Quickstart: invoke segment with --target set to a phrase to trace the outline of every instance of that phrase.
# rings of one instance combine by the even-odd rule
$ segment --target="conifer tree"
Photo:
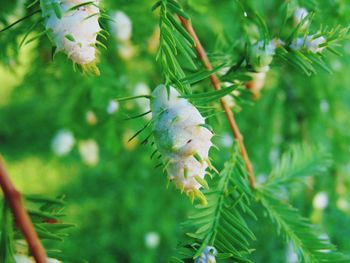
[[[349,34],[347,16],[350,6],[344,1],[260,1],[160,0],[156,1],[62,0],[21,1],[5,2],[0,14],[0,78],[4,67],[21,75],[8,102],[0,100],[0,158],[0,186],[3,192],[0,214],[0,262],[79,262],[86,259],[101,262],[315,262],[350,262],[350,248],[343,234],[350,231],[346,226],[350,209],[348,198],[348,97]],[[106,252],[102,248],[88,249],[80,255],[71,253],[75,240],[66,234],[74,224],[66,223],[63,212],[66,205],[68,219],[75,218],[70,213],[85,209],[84,205],[70,205],[61,194],[64,190],[36,194],[20,193],[12,177],[11,156],[20,156],[23,150],[23,156],[34,153],[50,164],[47,155],[61,166],[69,164],[81,172],[84,191],[71,190],[71,196],[80,191],[82,195],[76,198],[77,202],[87,199],[99,204],[91,215],[91,232],[95,231],[105,218],[113,223],[116,233],[124,233],[125,237],[113,236],[114,232],[89,237],[106,243]],[[163,234],[168,242],[162,253],[151,253],[159,244],[159,234],[149,231],[145,236],[146,252],[134,243],[139,235],[124,229],[124,225],[138,224],[130,219],[138,216],[167,227]],[[120,241],[121,248],[115,248],[107,238],[122,240],[129,237],[130,242]],[[174,211],[168,219],[166,209]],[[41,177],[49,176],[37,170]],[[99,174],[98,180],[90,174]],[[157,211],[158,216],[148,211]]]

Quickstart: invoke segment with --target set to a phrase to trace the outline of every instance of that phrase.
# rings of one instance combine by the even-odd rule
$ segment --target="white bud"
[[[299,262],[297,253],[295,251],[292,243],[290,242],[289,242],[287,247],[286,254],[286,262],[289,263],[295,263]]]
[[[75,143],[74,135],[70,131],[66,130],[61,130],[59,131],[58,131],[52,141],[52,149],[55,154],[59,156],[63,156],[69,153],[72,149]]]
[[[234,141],[232,135],[228,133],[226,133],[221,136],[220,137],[220,145],[221,145],[226,148],[228,148],[232,147]]]
[[[265,173],[259,173],[261,174],[257,174],[256,179],[258,184],[261,185],[265,183],[267,181],[268,177]]]
[[[160,238],[158,233],[156,232],[147,232],[145,236],[145,243],[146,247],[150,249],[154,249],[157,248],[160,242]]]
[[[295,50],[300,50],[303,48],[313,53],[319,53],[323,51],[325,47],[319,45],[326,43],[326,39],[322,36],[316,38],[312,35],[310,35],[305,38],[306,37],[301,37],[294,40],[293,41],[289,47]]]
[[[121,11],[118,11],[111,15],[111,16],[114,21],[111,21],[110,25],[112,33],[118,42],[119,41],[127,41],[131,38],[132,32],[132,23],[130,19],[125,13]]]
[[[99,149],[98,145],[95,140],[90,139],[90,140],[83,141],[79,142],[79,147],[78,145],[80,155],[84,163],[89,166],[96,166],[99,161]]]
[[[252,61],[252,63],[254,67],[257,72],[266,72],[268,69],[268,67],[271,63],[275,54],[275,51],[277,46],[274,40],[269,41],[271,42],[265,43],[264,41],[260,41],[253,45],[251,53]]]
[[[266,69],[263,70],[265,71],[256,73],[252,72],[248,74],[252,79],[249,81],[248,81],[246,85],[249,90],[251,90],[254,95],[254,97],[258,98],[260,95],[261,90],[262,90],[265,85],[266,76],[267,74],[268,68]]]
[[[326,113],[329,111],[329,104],[327,100],[321,100],[320,104],[320,108],[321,112]]]
[[[216,248],[211,246],[206,246],[208,247],[205,247],[200,257],[198,258],[196,258],[195,263],[216,263],[216,258],[217,252]]]
[[[212,145],[211,140],[213,135],[207,128],[203,127],[205,120],[196,108],[184,98],[180,98],[180,94],[173,87],[169,87],[169,94],[167,89],[164,85],[160,85],[152,92],[151,107],[152,113],[154,138],[158,149],[163,156],[169,162],[166,166],[169,178],[175,181],[178,188],[185,190],[187,194],[198,194],[198,189],[202,186],[208,164],[208,157],[209,151]]]
[[[119,104],[117,100],[110,100],[107,107],[107,112],[108,114],[112,114],[116,112],[118,110],[119,106]]]
[[[50,37],[54,43],[58,51],[62,51],[77,64],[84,65],[96,62],[96,41],[97,35],[101,29],[98,21],[100,12],[98,6],[100,0],[93,0],[93,3],[83,5],[77,8],[72,8],[80,4],[87,3],[83,0],[68,0],[64,1],[56,0],[42,0],[42,14],[45,19],[45,26],[47,30],[49,30]],[[62,18],[58,18],[51,3],[54,3],[60,10]]]
[[[315,53],[319,53],[323,51],[325,47],[324,47],[319,46],[323,44],[326,42],[326,39],[322,36],[315,38],[313,36],[309,36],[308,39],[307,43],[306,41],[306,46],[311,52]]]
[[[300,7],[296,9],[293,16],[294,20],[294,22],[295,26],[296,26],[301,23],[302,20],[309,14],[308,10],[302,7]],[[307,24],[306,22],[305,25]]]
[[[314,197],[313,202],[313,206],[315,209],[322,210],[326,208],[328,204],[328,197],[327,193],[323,192],[318,192]]]

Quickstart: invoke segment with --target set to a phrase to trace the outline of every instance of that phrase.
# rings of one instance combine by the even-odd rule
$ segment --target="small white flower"
[[[293,41],[290,45],[290,49],[291,48],[295,50],[300,50],[303,46],[305,42],[305,38],[301,37],[299,38],[298,38],[294,40]]]
[[[232,147],[234,141],[232,135],[228,133],[226,133],[221,136],[220,137],[220,145],[221,145],[226,148],[228,148]]]
[[[252,62],[257,72],[266,72],[270,69],[268,67],[271,63],[275,54],[275,51],[277,47],[276,42],[277,41],[271,40],[270,42],[266,43],[263,42],[265,41],[260,41],[253,45],[252,50],[252,55],[251,53],[252,58]]]
[[[69,153],[72,149],[75,143],[75,141],[74,136],[71,131],[65,130],[64,129],[59,131],[58,131],[52,141],[52,149],[55,154],[59,156],[63,156]]]
[[[264,183],[267,181],[268,177],[265,173],[260,173],[262,174],[258,174],[256,178],[257,179],[257,183],[260,185],[264,184]]]
[[[203,250],[203,251],[200,257],[198,258],[196,258],[195,263],[216,263],[216,259],[217,251],[215,248],[216,247],[208,246]]]
[[[318,192],[314,197],[313,202],[313,206],[315,209],[322,210],[326,208],[328,204],[328,197],[327,193],[323,192]]]
[[[326,113],[329,111],[329,104],[327,100],[321,100],[320,104],[320,108],[321,112]]]
[[[160,237],[158,233],[156,232],[147,232],[145,236],[145,243],[146,247],[150,249],[154,249],[157,248],[160,242]]]
[[[108,114],[112,114],[116,112],[118,110],[119,106],[119,104],[117,100],[110,100],[107,107],[107,112]]]
[[[127,41],[131,38],[132,32],[132,23],[130,19],[125,13],[121,11],[117,11],[111,16],[114,21],[111,21],[110,25],[111,27],[112,32],[116,39],[117,40],[122,42]]]
[[[319,53],[323,51],[325,47],[321,47],[322,44],[326,43],[326,39],[322,36],[315,38],[313,37],[315,36],[309,36],[307,42],[306,41],[306,46],[311,52],[315,53]]]
[[[79,147],[78,145],[80,155],[84,163],[89,166],[96,166],[99,161],[99,149],[98,145],[95,140],[90,139],[90,140],[83,141],[79,142]]]
[[[266,77],[267,73],[266,73],[269,69],[269,67],[267,66],[263,68],[261,68],[262,72],[256,72],[258,73],[252,72],[248,74],[252,79],[246,84],[246,85],[249,90],[253,93],[255,97],[259,97],[260,95],[260,91],[262,90],[265,85]]]
[[[297,253],[295,251],[293,246],[291,242],[289,242],[287,246],[286,255],[286,262],[289,263],[295,263],[299,262]]]
[[[295,10],[293,18],[294,18],[294,24],[297,25],[301,23],[301,22],[309,13],[307,9],[302,7],[300,7]]]
[[[322,36],[315,38],[314,35],[310,35],[305,38],[306,37],[301,37],[294,40],[293,41],[290,45],[290,49],[291,48],[295,50],[300,50],[303,48],[313,53],[319,53],[323,51],[325,47],[319,45],[326,43],[326,39]]]

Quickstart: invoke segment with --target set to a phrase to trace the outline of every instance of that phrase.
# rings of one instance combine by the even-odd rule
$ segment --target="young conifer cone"
[[[184,98],[180,98],[180,95],[174,87],[169,87],[169,93],[165,85],[160,85],[152,92],[151,106],[153,125],[153,131],[156,144],[159,151],[167,161],[166,168],[169,179],[174,181],[177,187],[183,191],[193,199],[196,197],[200,199],[202,203],[206,203],[205,197],[199,189],[207,186],[205,179],[206,170],[210,164],[208,155],[212,144],[211,139],[213,135],[207,128],[203,127],[205,120],[194,106]]]
[[[260,41],[253,45],[251,51],[251,57],[252,61],[251,62],[256,72],[252,72],[248,74],[252,79],[247,82],[246,86],[253,94],[253,99],[259,99],[261,91],[265,85],[265,81],[267,73],[270,69],[270,65],[272,61],[275,54],[275,51],[277,47],[283,44],[282,40],[277,39],[273,39],[267,43]]]
[[[49,37],[56,47],[56,51],[62,51],[75,63],[87,68],[91,67],[95,67],[96,61],[96,42],[97,35],[101,30],[98,20],[100,15],[100,11],[98,7],[99,0],[88,1],[80,0],[41,0],[41,4],[42,14],[45,20],[45,26],[48,31]]]

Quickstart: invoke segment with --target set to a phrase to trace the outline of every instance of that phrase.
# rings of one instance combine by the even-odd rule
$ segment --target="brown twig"
[[[252,188],[256,188],[256,183],[253,168],[245,147],[244,143],[244,139],[240,131],[236,122],[233,114],[230,108],[222,98],[221,103],[223,109],[225,113],[231,129],[234,137],[238,143],[241,154],[244,160],[246,169],[247,169],[249,182]],[[204,66],[207,70],[211,71],[213,68],[203,47],[194,29],[189,20],[187,20],[179,15],[179,18],[182,24],[187,31],[192,37],[194,41],[196,50],[199,58],[202,62]],[[211,83],[215,90],[221,90],[220,80],[214,72],[210,77]]]
[[[17,226],[20,230],[25,238],[28,244],[28,246],[34,258],[37,263],[47,263],[47,258],[46,253],[36,232],[32,222],[24,207],[21,195],[16,189],[11,181],[11,180],[5,169],[2,159],[0,154],[0,186],[3,190],[4,196],[11,209]]]

